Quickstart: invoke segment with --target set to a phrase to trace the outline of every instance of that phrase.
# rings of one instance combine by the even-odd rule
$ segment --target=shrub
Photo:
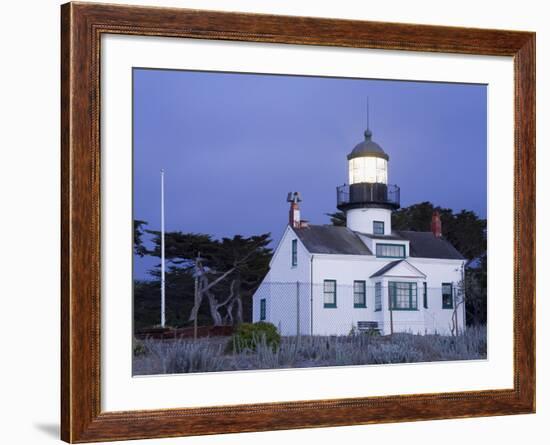
[[[141,341],[137,340],[135,340],[133,348],[133,355],[136,357],[144,355],[147,353],[145,345]]]
[[[275,351],[279,347],[281,338],[276,328],[273,324],[266,322],[259,322],[255,323],[242,323],[233,335],[229,344],[233,347],[233,352],[241,352],[246,350],[255,351],[257,346],[260,344],[264,344]]]

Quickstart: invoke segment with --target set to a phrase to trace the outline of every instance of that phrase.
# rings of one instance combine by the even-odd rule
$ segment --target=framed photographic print
[[[534,33],[145,7],[71,3],[62,5],[62,439],[70,443],[527,413],[535,411],[535,37]]]

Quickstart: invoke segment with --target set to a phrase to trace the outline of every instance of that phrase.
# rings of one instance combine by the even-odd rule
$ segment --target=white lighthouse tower
[[[367,121],[367,128],[364,133],[365,139],[355,147],[347,157],[349,172],[349,185],[344,185],[337,188],[337,208],[346,212],[347,227],[356,232],[375,235],[391,235],[392,231],[391,224],[391,212],[400,207],[400,190],[398,186],[388,184],[388,165],[389,157],[380,146],[372,140],[372,134]]]

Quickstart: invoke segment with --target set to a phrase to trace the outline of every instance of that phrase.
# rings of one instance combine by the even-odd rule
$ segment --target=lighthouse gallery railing
[[[396,207],[400,207],[400,188],[396,185],[388,185],[380,183],[362,183],[360,184],[354,184],[350,191],[350,186],[346,184],[337,187],[337,207],[353,204],[374,204],[391,205]]]

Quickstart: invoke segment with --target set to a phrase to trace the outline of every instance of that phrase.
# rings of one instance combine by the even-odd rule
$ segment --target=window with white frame
[[[291,263],[292,267],[296,267],[298,262],[297,242],[297,239],[293,239],[292,241],[291,256]]]
[[[380,282],[376,282],[375,285],[375,311],[381,311],[382,309],[382,283]]]
[[[354,308],[366,308],[366,281],[354,281]]]
[[[323,286],[324,302],[324,308],[337,308],[337,302],[336,297],[337,299],[336,291],[337,289],[336,284],[336,280],[324,280]]]
[[[262,321],[266,320],[266,300],[265,298],[260,300],[260,320]]]
[[[394,244],[376,243],[376,256],[380,258],[405,258],[405,245],[401,244]]]
[[[428,307],[428,295],[427,286],[427,282],[423,282],[423,306],[426,310]]]
[[[373,221],[373,234],[378,235],[384,235],[384,221]]]
[[[442,308],[445,309],[453,309],[453,287],[452,283],[442,283]]]
[[[392,310],[417,310],[417,283],[413,282],[389,282],[389,294],[390,306]]]

